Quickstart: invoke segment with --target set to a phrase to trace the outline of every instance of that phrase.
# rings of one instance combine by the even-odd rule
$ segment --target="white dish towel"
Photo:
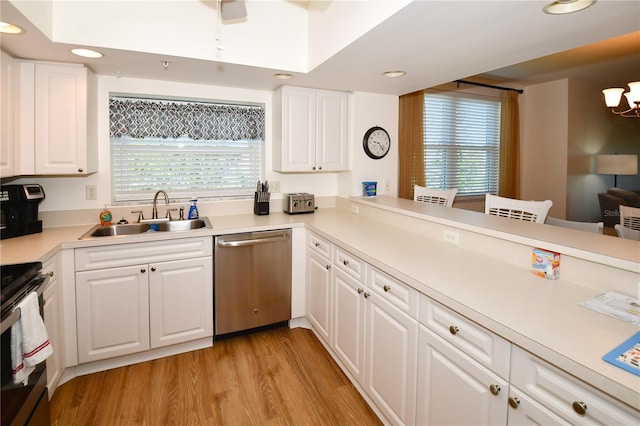
[[[27,384],[30,373],[34,370],[36,365],[43,361],[54,352],[49,340],[42,317],[40,317],[38,295],[34,292],[30,292],[14,309],[20,308],[21,312],[20,318],[17,321],[11,328],[11,346],[12,368],[14,383],[20,383]]]

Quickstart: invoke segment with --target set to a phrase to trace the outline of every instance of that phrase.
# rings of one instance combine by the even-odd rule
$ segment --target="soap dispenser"
[[[189,209],[188,215],[188,219],[198,219],[199,215],[197,205],[197,199],[192,197],[191,201],[191,205]]]

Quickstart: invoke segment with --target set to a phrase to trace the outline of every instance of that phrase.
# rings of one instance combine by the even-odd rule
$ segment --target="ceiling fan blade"
[[[245,18],[247,15],[246,7],[244,1],[245,0],[221,0],[221,20],[231,20]]]

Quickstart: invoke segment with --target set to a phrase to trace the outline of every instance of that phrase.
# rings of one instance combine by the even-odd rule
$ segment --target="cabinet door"
[[[43,309],[44,317],[44,321],[50,343],[53,349],[53,353],[46,359],[47,383],[47,387],[49,390],[49,398],[53,397],[56,388],[62,373],[63,368],[62,364],[63,360],[63,347],[60,330],[60,323],[61,319],[59,311],[58,286],[56,255],[43,264],[42,272],[50,275],[50,280],[43,294],[44,304]]]
[[[534,400],[511,385],[510,388],[509,402],[508,425],[513,426],[546,425],[544,426],[559,425],[568,425],[570,424],[559,417]]]
[[[364,377],[363,364],[364,360],[365,328],[364,324],[365,318],[365,289],[364,285],[350,277],[346,273],[336,269],[334,273],[334,331],[333,348],[336,354],[343,364],[362,385]]]
[[[331,265],[328,260],[312,252],[308,252],[307,259],[307,316],[315,331],[326,343],[331,344],[331,322],[332,282]]]
[[[495,425],[506,424],[509,387],[507,382],[472,359],[453,346],[447,343],[430,330],[420,326],[419,347],[417,406],[417,424],[450,425]]]
[[[149,264],[149,287],[150,339],[151,349],[206,337],[213,337],[213,272],[212,261],[210,257]]]
[[[148,276],[147,265],[129,266],[76,273],[77,326],[78,340],[78,358],[80,363],[88,362],[143,351],[149,349],[149,315]]]
[[[7,177],[14,176],[14,161],[13,138],[13,90],[12,86],[13,70],[13,58],[0,50],[0,134],[0,177]]]
[[[374,402],[384,413],[386,418],[393,424],[415,424],[416,390],[416,365],[418,325],[416,320],[405,314],[374,293],[367,292],[366,297],[366,331],[367,339],[365,361],[366,368],[365,389]]]
[[[83,67],[47,64],[35,64],[35,174],[72,174],[87,173],[87,69]]]
[[[316,98],[314,90],[301,88],[282,87],[282,156],[281,171],[309,172],[316,169],[316,152],[315,148],[316,140]]]
[[[347,143],[348,97],[347,93],[339,92],[318,90],[316,96],[316,161],[317,169],[323,171],[342,171],[347,170]]]

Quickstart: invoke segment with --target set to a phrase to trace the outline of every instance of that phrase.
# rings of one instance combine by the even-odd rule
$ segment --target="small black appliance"
[[[0,239],[4,239],[31,234],[42,232],[42,221],[38,219],[38,205],[46,197],[43,188],[38,184],[22,184],[20,185],[4,185],[0,186]]]

